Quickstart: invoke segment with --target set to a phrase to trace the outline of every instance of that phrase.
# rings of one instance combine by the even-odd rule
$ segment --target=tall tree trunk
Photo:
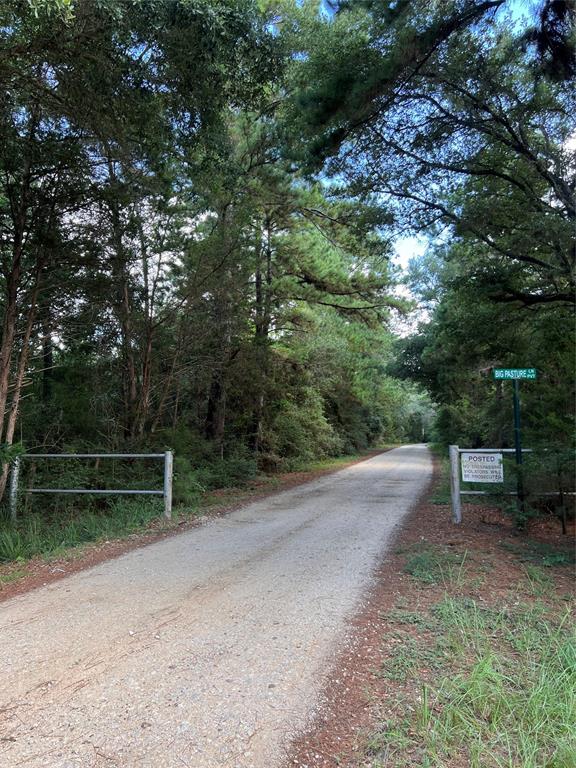
[[[27,136],[28,152],[23,168],[22,179],[19,190],[10,200],[13,227],[12,254],[11,263],[5,271],[5,302],[2,326],[2,338],[0,344],[0,443],[11,444],[10,431],[13,436],[12,415],[12,405],[8,411],[8,399],[11,372],[14,364],[14,350],[19,309],[18,305],[19,291],[21,287],[22,269],[26,231],[28,225],[32,176],[32,146],[35,142],[40,116],[39,110],[35,106],[31,113]],[[0,500],[3,496],[9,465],[3,463],[0,475]],[[22,358],[17,363],[17,381],[21,366]],[[22,354],[27,355],[27,343],[22,348]],[[16,406],[19,402],[19,388],[17,388]],[[35,311],[35,303],[30,311]]]
[[[226,392],[224,384],[224,378],[221,372],[217,374],[213,374],[208,398],[208,402],[205,426],[205,435],[207,439],[212,440],[219,446],[222,454],[223,443],[225,430],[226,412]]]
[[[29,356],[30,341],[36,315],[37,301],[40,276],[40,269],[38,269],[34,286],[30,297],[28,314],[14,381],[12,385],[12,394],[2,442],[8,446],[12,446],[19,411],[22,388]],[[6,486],[9,470],[9,463],[3,463],[0,475],[0,499],[3,498]]]
[[[256,372],[251,444],[254,452],[258,453],[261,447],[265,402],[266,385],[269,373],[269,338],[271,318],[272,284],[272,267],[271,220],[267,217],[265,221],[262,246],[259,252],[255,280],[255,333],[254,337]]]
[[[124,247],[123,239],[124,235],[120,212],[120,207],[116,199],[108,203],[111,216],[112,240],[114,253],[112,261],[112,272],[115,290],[114,310],[119,324],[121,339],[122,361],[122,377],[124,396],[124,431],[126,436],[132,436],[134,433],[138,394],[136,364],[133,348],[132,307],[130,288],[128,264],[128,255]],[[113,163],[109,160],[109,172],[111,180],[116,181],[116,176]]]
[[[206,437],[215,441],[223,456],[226,419],[226,375],[229,365],[236,354],[231,351],[232,335],[231,331],[230,300],[229,292],[232,278],[229,267],[225,264],[233,249],[231,228],[233,221],[233,212],[231,204],[225,204],[219,214],[219,224],[223,254],[223,276],[214,292],[214,326],[219,332],[219,364],[215,365],[213,369],[208,395],[208,400],[204,431]]]
[[[52,327],[52,319],[49,305],[45,305],[42,309],[41,317],[42,337],[42,401],[45,405],[51,400],[52,394],[53,366],[54,366],[53,348]]]

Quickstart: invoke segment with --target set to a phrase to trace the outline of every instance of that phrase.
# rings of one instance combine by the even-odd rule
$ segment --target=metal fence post
[[[173,471],[173,455],[172,451],[165,451],[164,476],[164,514],[167,519],[171,519],[172,513],[172,493]]]
[[[462,518],[460,488],[459,459],[459,447],[456,445],[450,445],[449,449],[451,472],[451,490],[452,512],[453,522],[456,524],[461,524]]]
[[[9,504],[10,514],[12,521],[16,521],[17,517],[17,511],[18,489],[20,465],[20,457],[16,457],[13,461],[12,465],[9,496]]]

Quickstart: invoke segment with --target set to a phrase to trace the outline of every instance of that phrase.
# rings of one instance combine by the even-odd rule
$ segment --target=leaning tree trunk
[[[21,270],[21,248],[15,243],[13,260],[11,270],[7,278],[6,287],[5,308],[2,329],[2,340],[0,346],[0,442],[5,442],[4,437],[6,427],[5,423],[11,370],[12,370],[18,309],[18,289],[20,284]]]

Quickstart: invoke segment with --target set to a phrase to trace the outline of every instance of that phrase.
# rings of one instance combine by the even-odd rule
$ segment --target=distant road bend
[[[370,580],[398,525],[431,478],[431,459],[424,444],[400,448],[244,508],[204,526],[129,553],[0,605],[0,765],[4,768],[183,768],[278,768],[284,761],[284,747],[318,707],[322,677]]]

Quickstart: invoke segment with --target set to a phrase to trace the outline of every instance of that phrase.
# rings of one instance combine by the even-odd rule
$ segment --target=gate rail
[[[488,491],[477,491],[461,490],[460,483],[460,466],[459,457],[461,453],[472,451],[476,453],[515,453],[515,449],[499,448],[487,448],[473,449],[461,448],[457,445],[449,445],[449,453],[451,473],[451,495],[452,517],[454,523],[459,525],[462,521],[461,495],[492,495]],[[522,453],[530,453],[533,449],[522,449]],[[506,495],[518,495],[514,492],[506,492]]]
[[[460,471],[461,471],[459,458],[460,454],[469,452],[480,453],[495,453],[514,454],[517,450],[508,448],[461,448],[457,445],[449,445],[450,469],[450,480],[452,519],[455,524],[460,524],[462,520],[462,513],[461,496],[465,495],[474,496],[519,496],[518,491],[499,491],[495,492],[479,490],[461,490],[461,484]],[[575,496],[576,492],[561,490],[557,492],[538,492],[532,495],[539,497]],[[522,449],[522,453],[532,453],[534,449]]]
[[[60,493],[136,495],[158,495],[164,498],[164,516],[170,520],[172,511],[173,456],[173,451],[167,451],[163,453],[133,454],[87,453],[69,454],[49,454],[25,453],[15,458],[12,465],[9,501],[10,514],[13,521],[17,519],[17,504],[19,489],[20,464],[22,459],[78,459],[99,458],[122,459],[163,459],[164,466],[163,489],[123,489],[33,488],[24,489],[26,493]]]

